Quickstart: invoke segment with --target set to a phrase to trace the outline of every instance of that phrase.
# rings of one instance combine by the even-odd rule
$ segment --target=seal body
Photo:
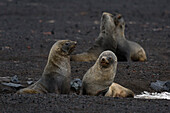
[[[20,90],[16,93],[51,93],[64,94],[68,94],[70,90],[70,78],[71,74],[70,57],[70,53],[74,50],[76,43],[75,41],[65,40],[59,40],[53,45],[50,51],[47,63],[44,69],[44,71],[41,78],[35,83],[28,87]]]
[[[110,50],[113,52],[115,52],[117,47],[116,39],[113,34],[114,32],[115,25],[114,22],[114,18],[111,18],[112,14],[104,12],[102,15],[101,20],[100,28],[100,32],[98,37],[95,41],[94,45],[87,50],[87,51],[80,54],[72,55],[71,56],[71,60],[74,61],[83,61],[87,62],[92,61],[96,61],[98,57],[103,51]]]
[[[109,87],[112,83],[114,80],[117,68],[117,58],[113,52],[108,50],[109,51],[106,51],[102,52],[96,62],[85,74],[82,81],[82,94],[85,95],[98,95],[98,93],[109,88]]]
[[[132,90],[131,92],[131,90],[124,87],[116,83],[112,83],[110,87],[109,88],[109,89],[105,95],[105,96],[114,97],[134,97],[134,94]]]
[[[116,55],[117,55],[119,61],[131,61],[129,60],[136,61],[146,61],[147,59],[146,54],[144,50],[138,43],[131,41],[127,40],[125,37],[124,30],[125,32],[125,22],[122,16],[120,15],[122,14],[115,14],[113,18],[114,18],[115,22],[115,30],[114,28],[115,33],[114,35],[115,35],[117,43]]]

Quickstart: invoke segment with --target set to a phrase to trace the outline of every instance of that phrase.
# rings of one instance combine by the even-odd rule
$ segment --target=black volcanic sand
[[[108,1],[100,0],[88,0],[84,1],[76,0],[72,1],[68,0],[19,0],[1,0],[0,3],[0,77],[17,75],[20,81],[27,81],[30,77],[36,82],[40,77],[46,64],[49,51],[54,42],[60,39],[68,39],[77,41],[78,44],[73,54],[85,51],[94,43],[94,39],[98,37],[100,20],[101,15],[104,11],[112,13],[116,12],[120,13],[124,16],[126,23],[126,28],[125,35],[127,39],[137,42],[144,48],[147,54],[148,60],[147,62],[133,62],[131,67],[127,68],[128,62],[119,62],[115,82],[116,82],[132,90],[137,94],[139,94],[144,91],[155,92],[150,87],[150,83],[159,80],[170,80],[170,31],[170,0],[142,0],[138,1],[130,0],[106,0]],[[41,113],[52,112],[97,112],[95,113],[104,112],[160,112],[170,112],[170,101],[166,100],[154,100],[134,99],[128,98],[124,99],[120,98],[115,98],[90,96],[68,95],[57,95],[53,94],[37,95],[15,95],[16,89],[4,88],[1,84],[0,97],[0,112],[4,113],[43,112]],[[84,62],[71,62],[72,70],[72,78],[82,78],[85,73],[95,62],[88,63]]]

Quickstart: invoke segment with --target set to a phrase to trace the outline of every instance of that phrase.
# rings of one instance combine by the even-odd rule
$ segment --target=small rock
[[[134,21],[129,21],[129,24],[136,24],[136,22]]]
[[[55,20],[48,20],[47,23],[55,23]]]
[[[27,81],[27,83],[28,85],[33,84],[33,81]]]
[[[3,85],[16,88],[23,87],[23,85],[19,84],[12,83],[8,83],[2,82],[4,83],[0,83]]]
[[[96,25],[100,24],[100,22],[96,20],[95,19],[94,24],[96,24]]]
[[[152,82],[150,86],[150,87],[156,91],[162,92],[160,91],[166,91],[170,92],[170,81],[163,81],[157,80],[156,82]]]
[[[88,14],[88,12],[80,12],[80,15],[84,16]]]
[[[19,82],[18,77],[17,75],[13,75],[15,76],[11,77],[11,82],[16,83],[18,83]]]
[[[77,93],[79,93],[82,86],[82,82],[79,78],[75,78],[77,79],[72,80],[70,84],[71,85],[71,89],[75,91]]]
[[[53,33],[49,32],[43,32],[44,35],[51,35]]]
[[[8,77],[0,77],[0,83],[3,82],[10,82],[11,80],[11,78],[7,76]]]

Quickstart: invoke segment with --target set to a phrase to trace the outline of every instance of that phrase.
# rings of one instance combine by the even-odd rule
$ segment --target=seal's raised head
[[[100,31],[105,32],[112,32],[115,27],[114,18],[113,19],[114,16],[112,14],[105,12],[102,14],[100,28]]]
[[[55,53],[59,54],[63,56],[70,55],[73,51],[77,43],[77,42],[69,40],[60,40],[56,42],[53,46],[51,50],[51,53]]]
[[[108,68],[112,66],[117,65],[117,58],[113,52],[108,50],[103,52],[102,52],[98,59],[99,61],[99,65],[100,63],[101,68]]]

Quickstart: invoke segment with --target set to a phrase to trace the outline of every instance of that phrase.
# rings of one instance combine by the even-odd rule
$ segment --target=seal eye
[[[66,42],[65,44],[66,46],[69,45],[69,42]]]
[[[108,57],[108,60],[111,61],[113,59],[110,57]]]

